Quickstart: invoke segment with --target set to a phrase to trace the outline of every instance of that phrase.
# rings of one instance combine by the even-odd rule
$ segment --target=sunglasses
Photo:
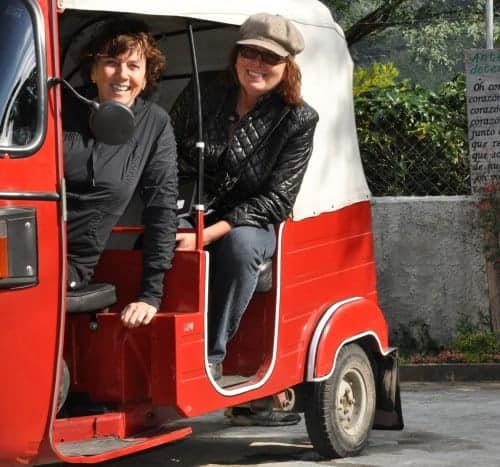
[[[286,57],[282,57],[274,53],[270,52],[263,51],[252,47],[246,46],[240,46],[238,50],[239,54],[244,58],[253,60],[259,57],[262,62],[269,65],[273,66],[282,63],[286,61]]]

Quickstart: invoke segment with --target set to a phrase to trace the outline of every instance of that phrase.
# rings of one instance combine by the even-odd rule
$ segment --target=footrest
[[[91,417],[80,417],[56,420],[53,429],[53,438],[58,454],[72,458],[71,463],[97,463],[121,457],[125,455],[139,452],[182,439],[192,433],[191,427],[172,428],[167,425],[160,427],[156,430],[123,437],[125,428],[125,414],[118,412]]]

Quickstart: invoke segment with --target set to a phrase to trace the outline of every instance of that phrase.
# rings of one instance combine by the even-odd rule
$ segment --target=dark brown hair
[[[82,51],[82,59],[81,70],[82,76],[85,82],[89,81],[92,67],[98,58],[106,56],[115,57],[131,50],[137,50],[144,55],[146,62],[146,90],[150,90],[155,88],[159,78],[166,67],[166,60],[163,54],[159,49],[155,40],[150,32],[148,27],[144,22],[130,19],[119,19],[106,22],[100,26],[98,31],[89,41]]]
[[[286,66],[282,81],[279,85],[276,90],[287,104],[294,107],[302,105],[303,101],[301,93],[301,71],[293,56],[288,56],[286,59]],[[230,56],[228,73],[230,82],[235,85],[239,86],[239,82],[237,76],[235,67],[239,49],[239,46],[235,46],[231,52]]]

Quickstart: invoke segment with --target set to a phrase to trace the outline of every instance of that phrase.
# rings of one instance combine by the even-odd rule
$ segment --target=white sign
[[[466,99],[467,103],[468,131],[471,177],[471,188],[473,194],[484,194],[484,190],[500,182],[500,49],[470,49],[465,52],[465,61],[467,88]]]

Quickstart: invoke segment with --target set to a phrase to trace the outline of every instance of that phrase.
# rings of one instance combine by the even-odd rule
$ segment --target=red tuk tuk
[[[0,364],[3,383],[0,392],[0,465],[31,465],[55,462],[96,463],[175,441],[190,434],[190,428],[171,426],[173,421],[271,396],[282,406],[290,405],[290,389],[295,393],[294,410],[305,412],[306,426],[314,447],[325,457],[357,455],[365,445],[371,428],[402,429],[397,351],[389,346],[387,324],[378,305],[369,195],[357,147],[351,87],[352,64],[343,34],[326,7],[317,0],[255,0],[251,2],[188,0],[181,2],[112,0],[3,0],[0,6],[0,62],[3,73],[0,88]],[[303,74],[303,96],[320,114],[311,161],[291,218],[277,227],[278,247],[273,260],[262,273],[260,289],[254,295],[236,337],[231,341],[222,379],[214,382],[207,369],[206,343],[209,254],[202,249],[176,253],[173,268],[167,273],[168,293],[151,325],[129,330],[121,325],[120,310],[135,296],[141,271],[141,252],[131,247],[138,228],[118,228],[96,271],[97,292],[91,304],[82,296],[66,297],[65,192],[63,164],[60,83],[64,79],[78,86],[74,60],[81,44],[101,21],[118,12],[138,16],[149,24],[169,57],[169,67],[156,98],[167,110],[192,73],[190,50],[195,49],[199,70],[222,69],[238,28],[248,15],[261,11],[280,13],[294,21],[306,39],[306,51],[298,58]],[[60,409],[67,394],[73,410]],[[198,233],[204,216],[198,212]],[[109,290],[116,292],[117,301],[110,299]],[[125,224],[134,217],[133,205]]]

